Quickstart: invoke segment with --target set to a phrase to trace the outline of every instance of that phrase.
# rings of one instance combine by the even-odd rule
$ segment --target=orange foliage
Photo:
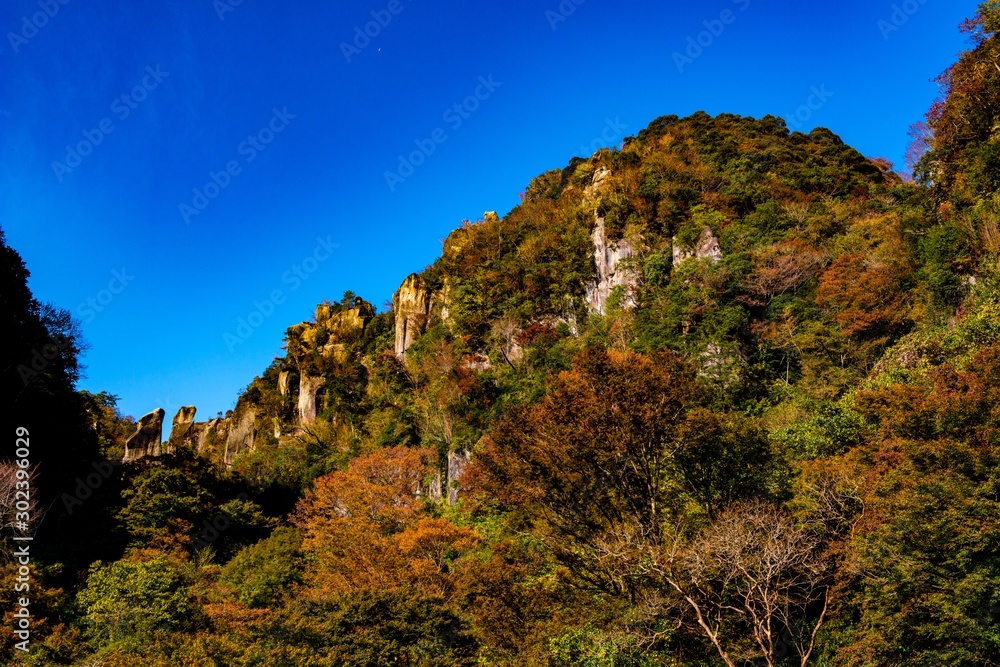
[[[874,260],[862,253],[840,255],[821,276],[816,298],[817,304],[832,311],[834,319],[847,336],[883,342],[906,327],[907,319],[905,279],[907,273],[904,267],[895,262]]]
[[[431,518],[420,486],[428,470],[429,452],[401,447],[383,449],[353,460],[346,471],[333,473],[316,480],[313,491],[299,503],[293,521],[304,529],[303,551],[307,557],[306,582],[319,596],[363,590],[387,590],[412,584],[429,592],[447,596],[454,589],[449,562],[478,545],[478,535],[471,529],[456,526],[446,520]]]

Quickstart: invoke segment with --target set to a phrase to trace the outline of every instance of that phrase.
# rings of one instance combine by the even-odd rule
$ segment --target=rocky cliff
[[[640,277],[636,269],[626,261],[639,255],[638,247],[642,241],[638,238],[620,239],[616,241],[609,241],[606,231],[606,219],[598,213],[601,200],[607,193],[607,181],[610,171],[605,168],[600,168],[595,171],[591,185],[585,189],[584,198],[585,207],[593,208],[595,222],[591,236],[594,262],[596,272],[592,280],[585,285],[586,302],[591,313],[605,314],[608,299],[613,289],[621,286],[625,291],[622,305],[626,307],[635,306],[634,291],[639,282]]]
[[[395,354],[401,358],[405,357],[406,350],[426,328],[430,319],[431,295],[419,274],[414,273],[408,276],[393,295],[393,310],[395,321]]]
[[[125,448],[124,461],[130,461],[149,456],[160,456],[161,452],[162,430],[165,412],[162,408],[158,408],[138,419],[136,426],[136,432],[126,440]]]

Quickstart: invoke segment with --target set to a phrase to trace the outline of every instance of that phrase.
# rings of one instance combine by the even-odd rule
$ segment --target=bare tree
[[[657,568],[664,581],[684,600],[698,628],[711,642],[728,667],[736,667],[738,660],[761,657],[772,667],[786,655],[789,645],[797,653],[801,667],[806,666],[815,649],[817,634],[827,615],[831,567],[824,555],[822,533],[796,524],[792,516],[781,506],[765,501],[752,501],[727,511],[697,538],[685,545],[678,539],[669,553],[659,560]],[[753,641],[748,644],[739,640],[747,634]]]

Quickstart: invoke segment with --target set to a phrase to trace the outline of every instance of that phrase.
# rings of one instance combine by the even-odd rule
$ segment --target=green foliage
[[[142,543],[170,532],[187,532],[207,508],[209,496],[197,479],[178,469],[155,467],[138,474],[121,494],[125,504],[116,516],[137,543]]]
[[[387,667],[404,664],[420,667],[462,667],[475,665],[475,642],[464,623],[444,606],[441,600],[405,591],[393,592],[361,592],[320,603],[307,602],[294,607],[290,621],[297,643],[308,646],[315,656],[325,658],[326,662],[320,663],[348,667]]]
[[[188,587],[188,578],[180,568],[162,556],[146,561],[124,560],[108,564],[97,562],[90,567],[86,585],[77,596],[77,602],[81,609],[88,633],[97,645],[120,642],[135,643],[152,639],[158,634],[178,630],[191,623],[192,604]]]
[[[664,656],[649,652],[637,637],[626,634],[609,634],[590,626],[583,628],[574,628],[549,641],[549,664],[553,667],[656,667],[674,665],[674,661]]]
[[[805,407],[807,418],[794,424],[775,431],[772,436],[782,450],[786,451],[796,459],[810,459],[837,456],[864,442],[866,431],[864,422],[860,415],[844,405],[824,402],[807,401]]]
[[[252,607],[266,607],[275,605],[287,597],[292,586],[300,581],[299,550],[302,540],[297,530],[282,527],[276,529],[269,537],[240,551],[222,570],[220,582],[235,589],[237,598],[242,604]]]

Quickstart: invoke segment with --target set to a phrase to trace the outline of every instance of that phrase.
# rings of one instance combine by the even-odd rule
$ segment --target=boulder
[[[136,431],[126,440],[123,461],[131,461],[150,456],[156,457],[161,455],[162,430],[165,412],[162,408],[158,408],[140,418],[136,424]]]

